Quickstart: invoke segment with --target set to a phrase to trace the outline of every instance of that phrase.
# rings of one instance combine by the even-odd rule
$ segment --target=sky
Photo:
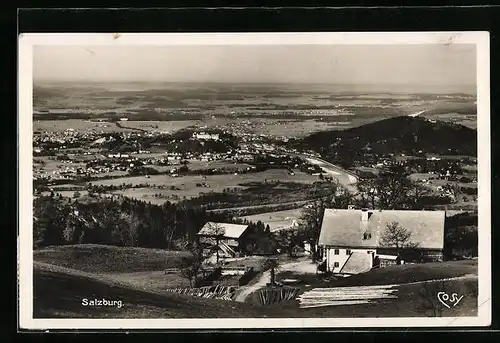
[[[388,84],[441,86],[474,86],[476,82],[476,45],[455,44],[447,45],[430,44],[420,45],[395,45],[332,45],[214,46],[155,46],[130,47],[124,46],[114,47],[36,46],[34,50],[33,76],[35,81],[106,81],[115,82],[128,81],[187,82],[258,83],[273,83]]]

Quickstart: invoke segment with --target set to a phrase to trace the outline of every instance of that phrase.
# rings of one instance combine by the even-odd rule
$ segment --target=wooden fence
[[[261,305],[268,305],[278,303],[282,301],[290,300],[294,300],[300,290],[299,288],[285,288],[279,287],[281,288],[267,288],[260,290],[259,295]]]
[[[377,300],[397,298],[397,289],[392,285],[383,285],[379,286],[370,286],[348,287],[322,288],[318,288],[305,292],[298,297],[300,308],[308,308],[330,306],[364,304],[376,302]]]
[[[236,287],[232,286],[214,285],[215,286],[210,286],[195,288],[177,288],[167,289],[168,292],[170,292],[187,295],[200,297],[213,299],[228,300],[233,300],[234,294]]]

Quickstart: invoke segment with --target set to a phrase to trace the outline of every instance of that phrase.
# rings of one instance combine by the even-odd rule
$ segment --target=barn
[[[239,250],[240,252],[242,242],[248,232],[249,225],[244,225],[229,223],[207,222],[200,230],[197,235],[200,243],[206,246],[214,246],[218,243],[222,256],[230,257],[234,257]]]
[[[404,263],[405,259],[416,262],[429,261],[442,261],[443,256],[445,211],[378,210],[358,209],[325,209],[318,244],[318,250],[321,258],[326,265],[326,270],[331,272],[349,275],[361,273],[376,267],[383,267],[388,265]],[[410,235],[406,242],[388,244],[386,240],[388,227],[396,224]],[[402,249],[402,245],[410,243],[412,248]]]

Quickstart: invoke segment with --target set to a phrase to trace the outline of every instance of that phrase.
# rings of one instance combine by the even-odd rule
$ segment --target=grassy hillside
[[[393,300],[379,301],[373,304],[322,307],[309,309],[299,309],[299,303],[295,300],[282,303],[274,307],[279,309],[286,313],[297,312],[302,317],[385,317],[460,316],[475,316],[477,312],[477,294],[478,290],[477,261],[456,261],[396,266],[377,269],[362,274],[354,275],[344,279],[326,278],[319,278],[315,275],[300,275],[290,272],[278,273],[277,280],[289,278],[301,279],[305,281],[298,286],[304,291],[319,287],[361,286],[399,284],[401,285],[396,286],[398,298]],[[455,292],[460,296],[464,296],[458,305],[449,309],[440,304],[437,299],[437,294],[440,290],[450,294]],[[252,294],[248,303],[259,304],[257,294]],[[438,279],[456,278],[451,280],[440,280]]]
[[[173,294],[147,291],[88,273],[41,263],[34,263],[34,318],[179,318],[206,318],[255,317],[265,317],[267,313],[277,315],[277,311],[265,311],[252,305]],[[122,300],[123,308],[111,307],[96,307],[82,306],[83,298],[92,299]]]
[[[382,268],[374,269],[368,272],[351,276],[347,278],[338,280],[334,282],[334,286],[380,285],[408,283],[430,280],[442,279],[458,277],[468,275],[477,275],[477,260],[466,260],[464,261],[453,261],[418,264],[409,264],[397,266],[390,266]]]
[[[278,273],[277,278],[278,281],[285,279],[297,279],[302,281],[300,286],[308,289],[316,287],[358,286],[380,285],[399,284],[460,277],[468,275],[477,275],[477,260],[465,260],[463,261],[453,261],[418,264],[408,264],[396,266],[390,266],[371,270],[365,273],[355,275],[345,278],[340,278],[333,276],[324,276],[312,274],[304,275],[289,271]]]
[[[88,272],[133,272],[159,270],[178,266],[182,257],[189,256],[184,252],[155,249],[128,247],[120,247],[92,244],[55,246],[34,250],[34,260],[55,265]]]

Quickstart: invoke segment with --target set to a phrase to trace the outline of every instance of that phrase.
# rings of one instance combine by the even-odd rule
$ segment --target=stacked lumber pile
[[[260,303],[263,305],[268,305],[278,303],[282,301],[290,300],[294,300],[300,290],[299,288],[265,288],[259,292]]]
[[[177,288],[167,289],[167,291],[175,293],[188,295],[200,297],[213,299],[228,300],[233,300],[234,292],[235,294],[236,287],[232,286],[218,285],[208,286],[196,288]]]
[[[373,303],[378,300],[387,299],[392,299],[397,298],[397,289],[392,285],[382,285],[380,286],[367,286],[347,287],[325,288],[316,288],[303,293],[302,295],[298,297],[300,308],[308,308],[329,306],[350,305]]]

